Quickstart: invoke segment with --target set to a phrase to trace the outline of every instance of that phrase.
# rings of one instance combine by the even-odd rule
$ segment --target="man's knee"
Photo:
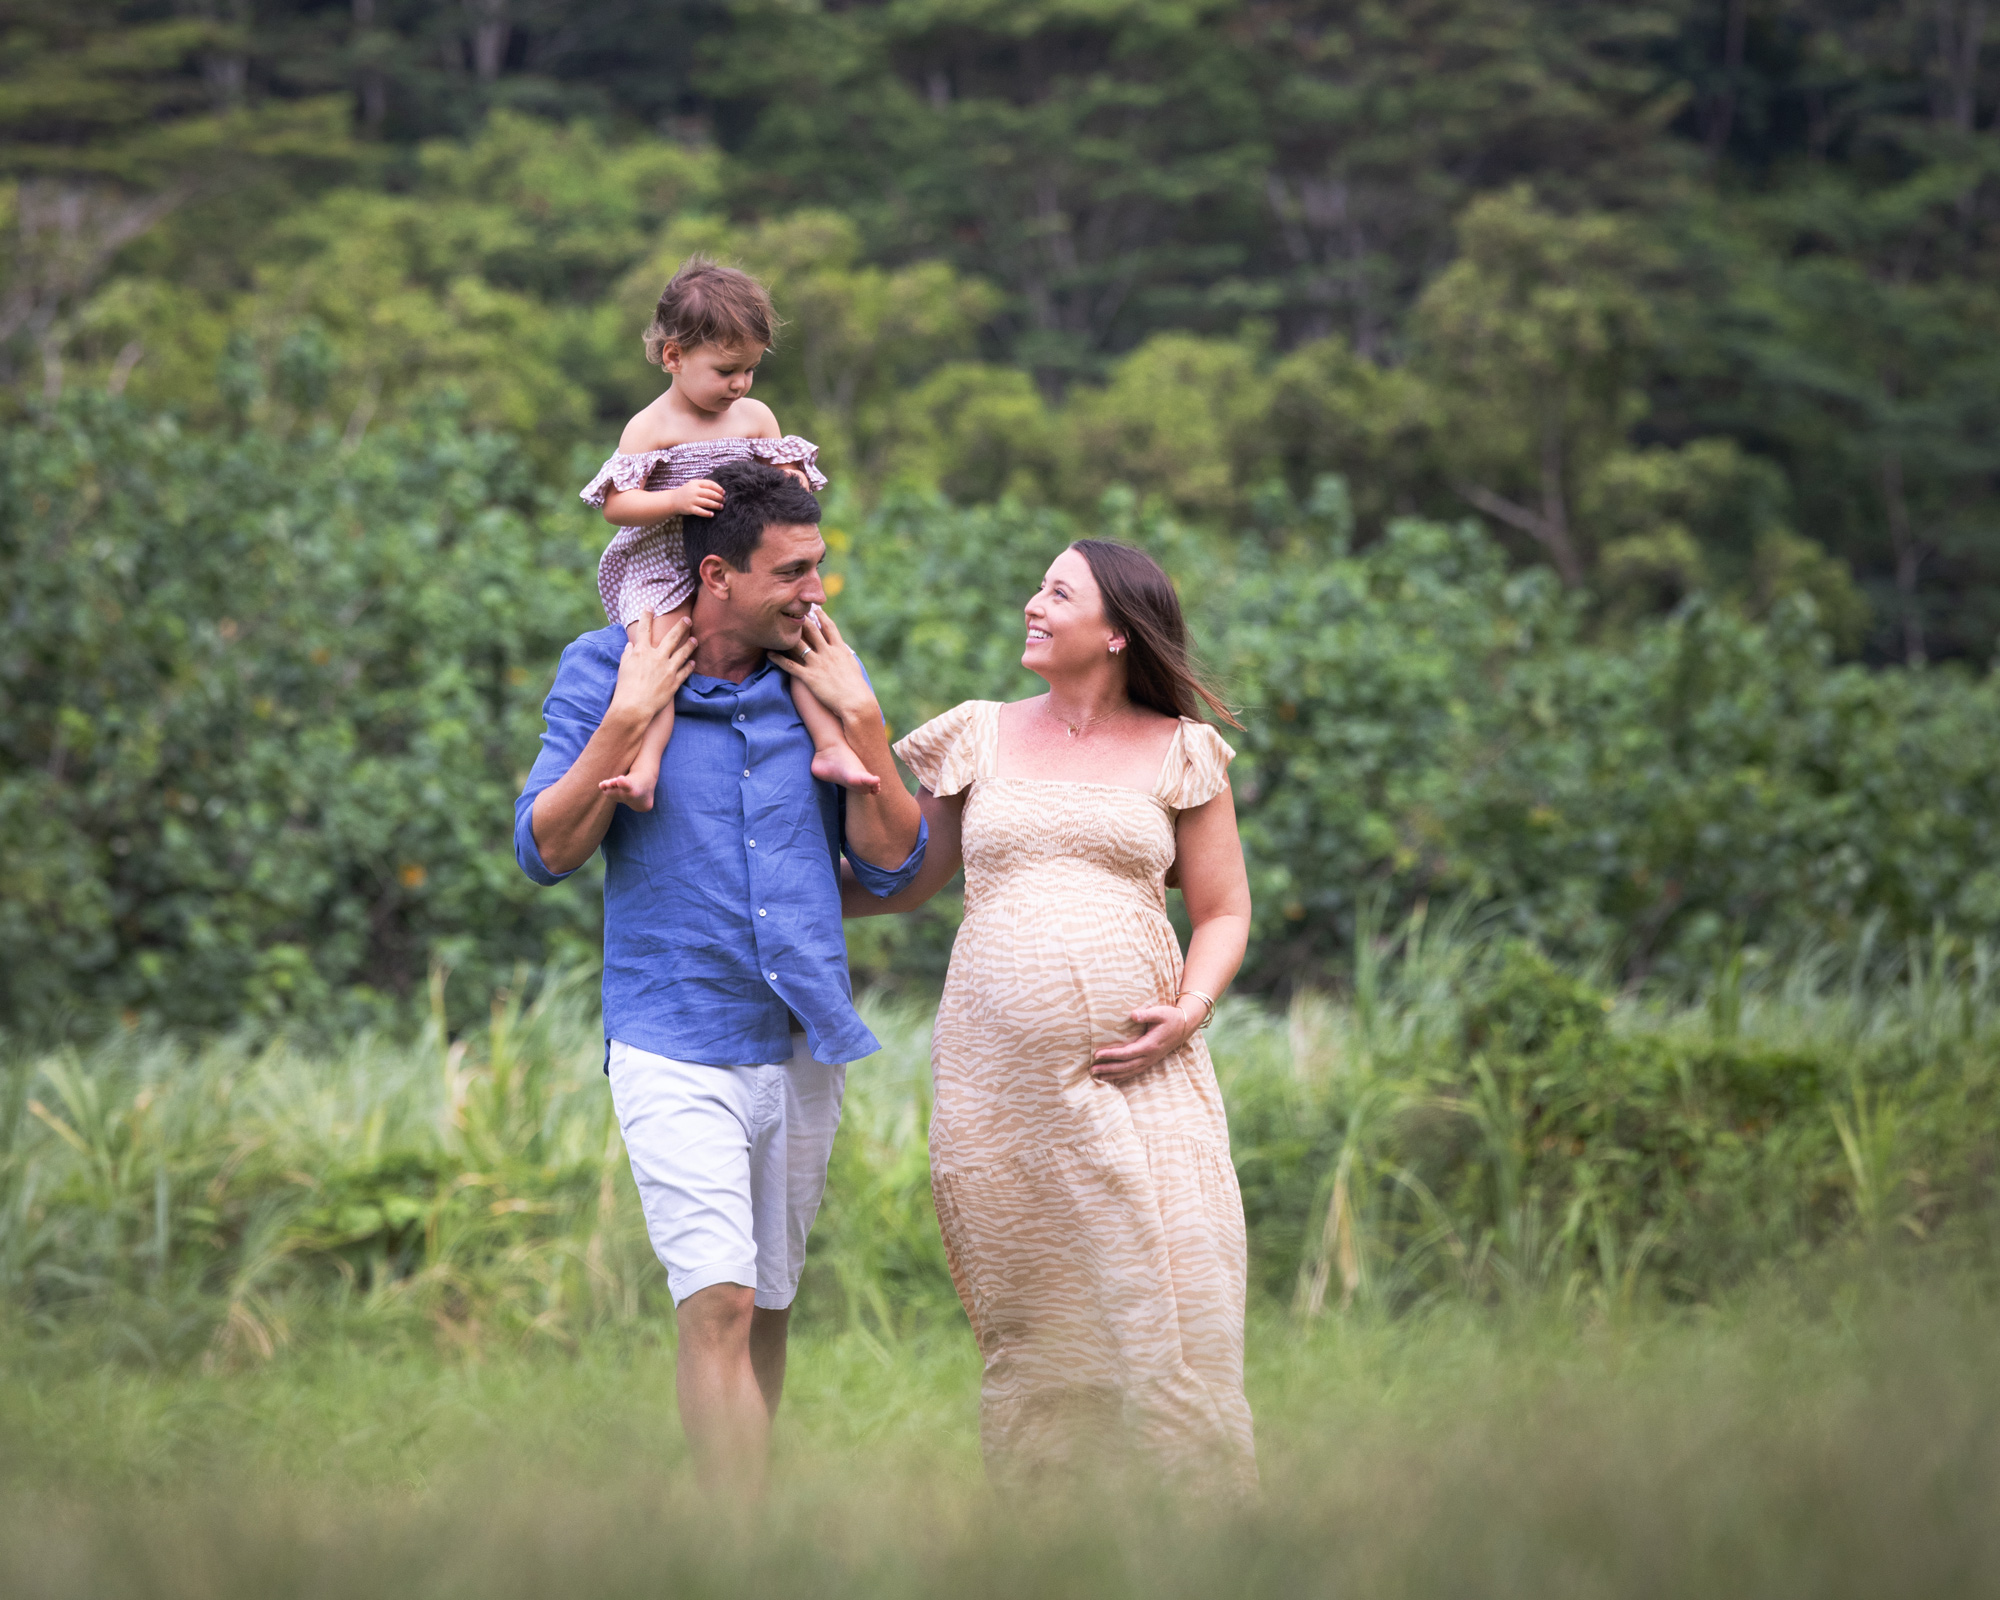
[[[729,1283],[709,1285],[689,1296],[677,1308],[676,1318],[681,1341],[706,1349],[739,1349],[748,1347],[755,1314],[754,1291],[751,1287]]]

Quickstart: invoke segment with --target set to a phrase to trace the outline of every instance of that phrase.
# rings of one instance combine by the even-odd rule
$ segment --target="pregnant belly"
[[[934,1150],[970,1136],[985,1145],[1004,1129],[1012,1130],[1004,1144],[1033,1131],[1042,1142],[1094,1137],[1125,1118],[1120,1094],[1091,1073],[1096,1048],[1137,1036],[1132,1010],[1172,998],[1180,960],[1172,925],[1160,911],[1121,895],[1116,903],[990,903],[970,915],[959,931],[932,1045],[937,1091]]]

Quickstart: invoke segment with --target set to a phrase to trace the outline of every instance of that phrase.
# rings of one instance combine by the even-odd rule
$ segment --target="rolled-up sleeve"
[[[843,805],[842,850],[857,882],[872,895],[878,898],[885,898],[898,892],[914,880],[924,860],[928,836],[927,824],[920,816],[918,837],[911,853],[901,865],[892,869],[881,868],[861,859],[848,847],[844,832],[844,809]],[[872,677],[857,653],[856,659],[872,689]]]
[[[924,861],[928,836],[927,822],[920,818],[918,836],[912,851],[902,864],[892,869],[880,867],[866,861],[849,849],[844,849],[847,861],[857,882],[872,895],[878,898],[885,898],[907,887],[915,878]]]
[[[570,770],[601,723],[616,685],[616,660],[606,660],[598,637],[589,634],[565,649],[554,684],[543,706],[545,725],[539,752],[516,804],[514,838],[517,863],[531,880],[543,886],[558,884],[572,874],[552,872],[543,860],[533,832],[532,819],[536,798]]]

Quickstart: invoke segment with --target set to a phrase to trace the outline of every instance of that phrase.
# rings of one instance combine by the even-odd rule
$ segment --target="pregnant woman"
[[[1242,1370],[1246,1261],[1244,1222],[1221,1099],[1201,1031],[1244,955],[1251,907],[1226,769],[1233,752],[1198,714],[1204,706],[1240,727],[1190,669],[1182,610],[1167,575],[1143,551],[1087,539],[1059,554],[1027,607],[1023,664],[1049,683],[1046,695],[1013,703],[967,702],[913,732],[895,750],[917,777],[931,840],[921,877],[898,898],[855,897],[849,913],[910,909],[966,867],[965,906],[933,1039],[932,1187],[955,1282],[984,1356],[980,1431],[990,1473],[1003,1485],[1048,1484],[1121,1461],[1184,1489],[1247,1492],[1257,1476]],[[1182,888],[1193,930],[1185,964],[1164,905],[1169,882]]]

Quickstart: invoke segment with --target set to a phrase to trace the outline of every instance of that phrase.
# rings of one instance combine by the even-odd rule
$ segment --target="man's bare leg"
[[[692,1294],[677,1307],[678,1343],[676,1377],[681,1420],[694,1454],[697,1475],[704,1487],[746,1504],[762,1497],[767,1472],[770,1426],[783,1371],[783,1320],[777,1324],[775,1366],[769,1351],[772,1337],[755,1338],[760,1320],[786,1317],[788,1313],[756,1311],[751,1287],[720,1283]],[[763,1382],[764,1368],[772,1371],[776,1385],[768,1391]],[[753,1361],[753,1346],[764,1351],[762,1364]]]
[[[789,1308],[774,1310],[757,1307],[752,1313],[750,1329],[750,1360],[769,1416],[774,1420],[782,1394],[785,1372],[789,1314]]]

